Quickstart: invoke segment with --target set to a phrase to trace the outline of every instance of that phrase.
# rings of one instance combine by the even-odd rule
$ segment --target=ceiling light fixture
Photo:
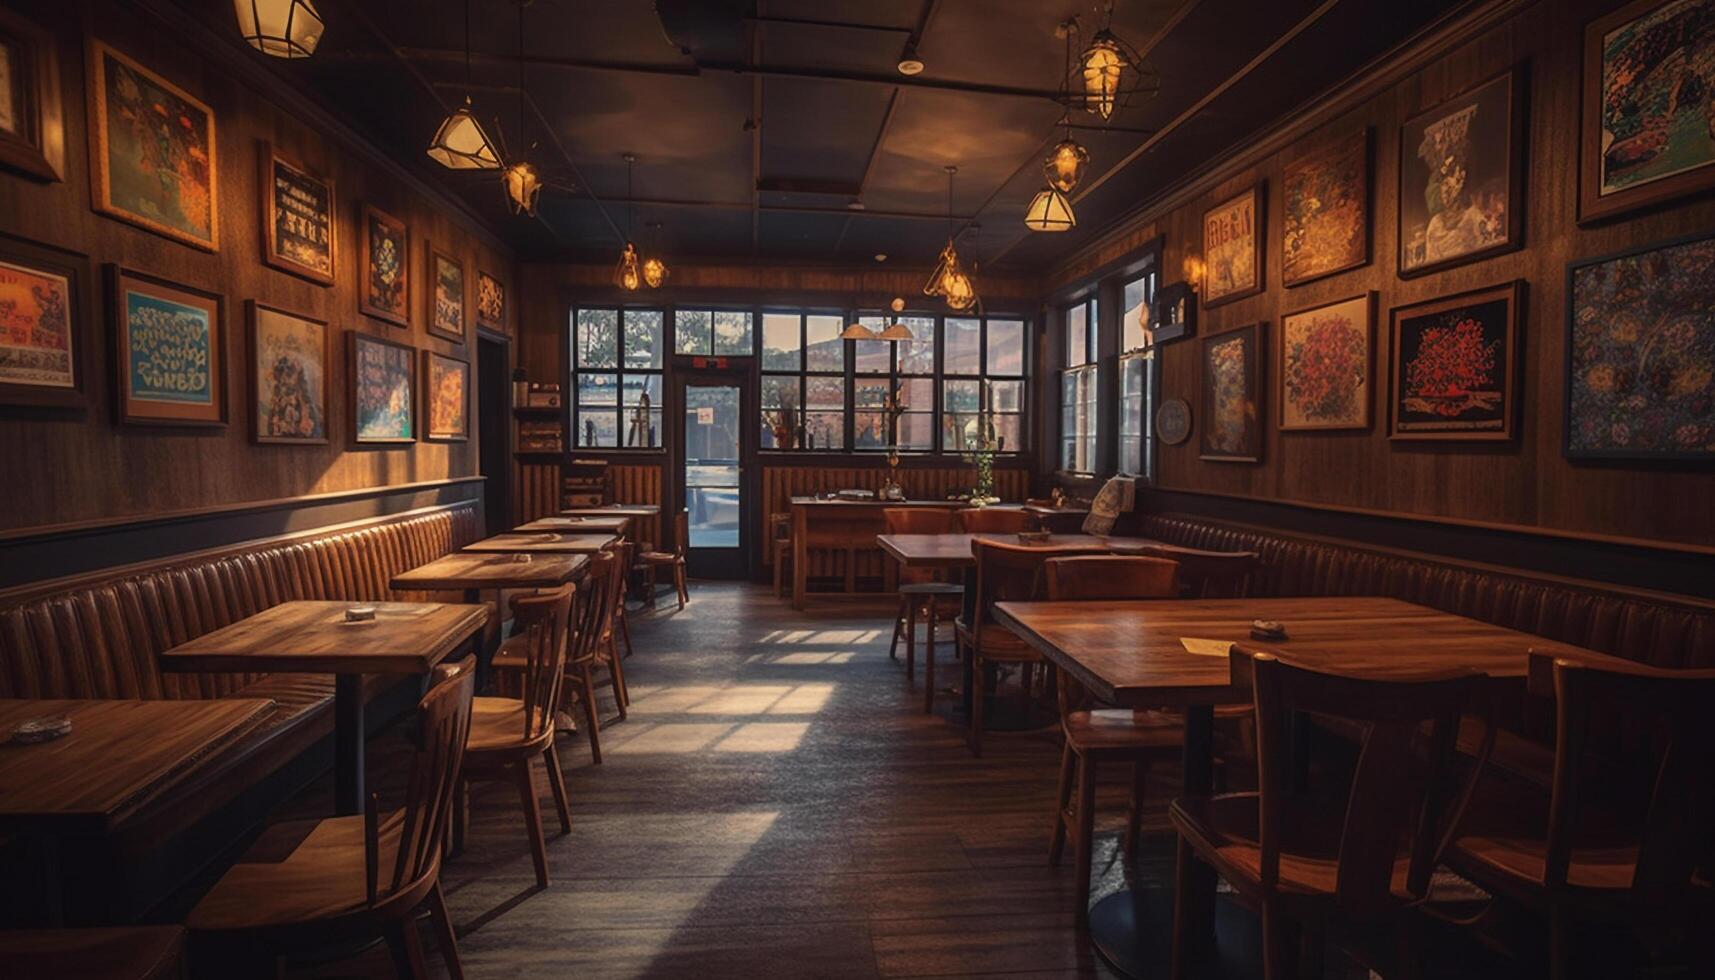
[[[862,323],[860,319],[854,319],[845,327],[840,336],[841,340],[872,341],[878,339],[878,334],[868,326]]]
[[[633,167],[636,159],[634,154],[626,152],[622,156],[627,165],[627,222],[626,237],[621,256],[615,269],[614,278],[615,285],[628,292],[636,292],[643,284],[644,280],[637,251],[632,241],[634,227],[635,207],[633,188]]]
[[[1066,195],[1055,187],[1042,189],[1029,204],[1024,219],[1025,225],[1034,231],[1050,233],[1068,231],[1075,227],[1076,221],[1070,202]]]
[[[536,170],[529,162],[520,157],[502,170],[502,187],[513,214],[535,217],[543,184]],[[526,97],[525,60],[525,9],[532,0],[518,0],[519,13],[518,102],[517,138],[522,142],[524,138],[525,101]]]
[[[900,322],[897,317],[893,317],[888,325],[877,335],[880,340],[894,342],[915,340],[916,336],[908,326]]]
[[[953,215],[953,182],[958,167],[949,165],[944,168],[948,176],[948,238],[946,246],[941,250],[936,268],[923,288],[924,295],[942,296],[950,309],[961,312],[969,310],[979,304],[974,283],[970,275],[962,266],[954,244]]]
[[[896,68],[900,74],[910,77],[921,74],[925,69],[925,64],[918,55],[915,38],[911,38],[906,41]]]
[[[655,254],[651,254],[642,262],[642,272],[645,283],[652,289],[660,287],[668,277],[669,271],[664,261]],[[659,231],[662,225],[659,221],[647,223],[650,233],[650,239],[652,252],[659,247]]]
[[[890,309],[895,312],[902,312],[905,308],[905,302],[903,297],[895,296],[890,303]]]
[[[325,29],[324,23],[314,4],[308,0],[233,0],[240,34],[250,46],[269,56],[285,59],[307,58],[313,53]]]
[[[467,93],[463,106],[448,115],[437,130],[427,151],[429,156],[444,167],[457,170],[499,170],[501,163],[485,133],[472,112],[470,97]],[[465,2],[466,89],[470,92],[470,4]]]
[[[1102,6],[1103,16],[1102,26],[1092,36],[1079,55],[1075,66],[1068,71],[1068,107],[1080,108],[1108,119],[1136,93],[1153,94],[1159,89],[1159,76],[1145,64],[1141,54],[1112,31],[1114,0],[1107,0]],[[1061,24],[1057,32],[1069,36],[1078,31],[1078,21],[1074,19]],[[1129,68],[1131,76],[1128,82],[1126,73]]]

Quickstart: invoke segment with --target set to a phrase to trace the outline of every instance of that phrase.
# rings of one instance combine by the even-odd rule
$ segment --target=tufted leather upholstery
[[[1343,540],[1300,536],[1253,526],[1220,523],[1181,515],[1161,514],[1142,517],[1142,534],[1182,546],[1214,550],[1248,550],[1260,553],[1267,567],[1251,588],[1254,595],[1385,595],[1656,666],[1674,668],[1715,668],[1715,603],[1483,565],[1464,564],[1430,555],[1386,549]]]

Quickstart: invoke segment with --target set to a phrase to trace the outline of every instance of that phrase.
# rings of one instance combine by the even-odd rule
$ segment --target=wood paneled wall
[[[521,462],[517,467],[514,513],[520,524],[558,513],[561,508],[561,467],[557,464]],[[662,466],[651,463],[628,464],[616,463],[608,467],[609,494],[612,502],[632,504],[653,504],[665,509],[669,506],[663,498]],[[664,545],[661,536],[662,521],[657,517],[634,522],[633,540]]]
[[[887,480],[887,470],[875,468],[834,468],[815,466],[764,466],[761,479],[761,505],[758,510],[760,527],[754,540],[768,542],[771,515],[790,513],[790,498],[843,489],[877,489]],[[900,468],[896,475],[909,500],[944,500],[950,492],[969,488],[974,481],[970,467],[920,468]],[[1024,501],[1030,485],[1030,471],[1022,469],[996,469],[996,493],[1004,501]],[[808,576],[844,576],[845,553],[811,550]],[[877,549],[857,552],[855,576],[883,578],[890,560]],[[764,548],[762,560],[765,566],[772,566],[772,548]]]
[[[80,4],[9,0],[7,5],[56,35],[66,128],[65,181],[46,185],[0,171],[0,231],[86,254],[99,283],[101,266],[111,262],[223,295],[225,302],[229,425],[219,429],[119,426],[114,421],[113,371],[105,295],[87,324],[93,406],[83,413],[0,408],[0,441],[9,475],[0,529],[44,526],[471,475],[477,471],[475,424],[471,441],[359,450],[350,442],[344,333],[353,329],[472,360],[475,342],[461,346],[428,336],[423,326],[429,294],[424,270],[429,244],[462,260],[472,294],[478,269],[516,286],[511,253],[400,178],[398,169],[378,164],[372,153],[328,135],[292,109],[223,70],[211,48],[230,45],[230,39],[203,39],[166,28],[133,5],[102,0]],[[84,69],[87,25],[96,36],[210,105],[216,115],[220,251],[208,254],[92,211]],[[259,446],[252,443],[245,301],[252,299],[329,322],[329,444],[321,446]],[[260,260],[258,140],[263,140],[336,183],[337,284],[325,288],[266,266]],[[412,327],[404,330],[358,314],[357,214],[367,202],[405,220],[411,233]],[[209,30],[231,31],[230,11]]]
[[[1257,150],[1240,155],[1179,196],[1169,210],[1146,214],[1054,274],[1054,288],[1070,284],[1163,233],[1167,281],[1177,280],[1185,255],[1201,253],[1201,216],[1207,208],[1259,180],[1266,181],[1265,293],[1200,312],[1199,335],[1266,321],[1265,449],[1260,465],[1199,460],[1199,341],[1179,341],[1163,349],[1163,395],[1183,398],[1193,406],[1193,434],[1185,444],[1160,450],[1159,483],[1164,489],[1308,503],[1378,514],[1440,519],[1548,533],[1715,545],[1709,500],[1715,499],[1715,473],[1708,468],[1573,463],[1562,456],[1567,262],[1715,227],[1715,200],[1691,199],[1591,227],[1576,225],[1583,32],[1585,23],[1621,5],[1613,0],[1537,3],[1388,85],[1335,110],[1300,135],[1301,120],[1283,120],[1283,133],[1262,134]],[[1397,275],[1400,127],[1403,119],[1519,64],[1528,70],[1524,249],[1409,281]],[[1387,438],[1388,310],[1395,307],[1513,280],[1527,281],[1520,335],[1522,421],[1515,445],[1396,443]],[[1377,292],[1375,423],[1368,431],[1325,433],[1277,431],[1275,371],[1280,315],[1373,290]],[[1281,169],[1326,138],[1373,126],[1372,262],[1355,270],[1289,290],[1281,285]]]

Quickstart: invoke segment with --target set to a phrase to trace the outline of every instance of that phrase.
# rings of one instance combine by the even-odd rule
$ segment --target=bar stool
[[[774,594],[777,599],[785,599],[785,585],[790,581],[786,573],[786,568],[792,557],[792,538],[791,534],[792,518],[790,513],[776,513],[770,516],[770,540]]]
[[[932,711],[934,692],[933,680],[936,636],[944,605],[952,607],[954,615],[962,604],[964,589],[962,585],[944,581],[937,569],[900,569],[897,589],[899,604],[889,655],[896,660],[901,631],[905,634],[907,679],[914,682],[916,628],[919,615],[925,616],[928,630],[925,657],[925,713]],[[956,533],[954,517],[946,508],[888,508],[883,511],[884,526],[887,534],[939,534]]]

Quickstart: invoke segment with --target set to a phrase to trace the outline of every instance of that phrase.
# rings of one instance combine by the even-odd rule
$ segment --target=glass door
[[[688,515],[689,536],[687,558],[690,573],[698,577],[741,578],[748,574],[749,521],[744,479],[745,443],[751,428],[741,423],[746,416],[744,388],[735,378],[705,379],[691,377],[682,382],[683,423],[680,427],[680,448],[682,500]]]

